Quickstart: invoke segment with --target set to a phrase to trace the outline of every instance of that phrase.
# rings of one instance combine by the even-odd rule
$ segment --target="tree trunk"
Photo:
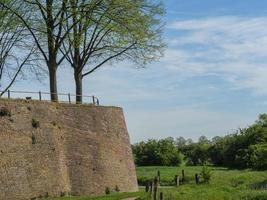
[[[58,102],[58,98],[57,83],[57,73],[56,75],[57,70],[57,66],[50,66],[49,69],[50,86],[50,89],[51,101]]]
[[[82,89],[82,74],[78,72],[75,72],[75,76],[74,74],[75,78],[76,88],[76,102],[77,104],[81,104],[83,99],[82,94],[83,94]]]

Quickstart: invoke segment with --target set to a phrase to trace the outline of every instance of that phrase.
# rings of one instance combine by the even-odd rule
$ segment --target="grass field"
[[[164,200],[267,200],[267,171],[260,172],[247,170],[229,170],[225,168],[212,168],[212,178],[209,185],[204,184],[196,185],[194,182],[194,177],[195,173],[199,173],[201,171],[201,167],[137,167],[137,174],[139,183],[142,184],[149,180],[153,179],[157,174],[158,169],[161,174],[161,185],[169,185],[174,183],[174,175],[180,175],[183,168],[185,171],[186,182],[177,188],[175,187],[164,187],[160,189],[160,192],[164,192]],[[115,194],[106,196],[92,198],[86,197],[81,198],[73,197],[57,198],[52,200],[118,200],[130,197],[140,197],[141,200],[147,200],[149,199],[144,192],[144,188],[140,186],[140,192],[136,193]],[[265,190],[260,188],[265,187]]]
[[[138,179],[139,182],[142,183],[156,176],[158,169],[161,173],[161,177],[162,185],[167,185],[172,183],[175,175],[180,175],[183,168],[185,172],[186,183],[182,185],[178,188],[165,188],[160,190],[164,193],[165,200],[172,200],[231,200],[237,200],[241,199],[248,200],[267,200],[267,192],[266,188],[267,180],[267,171],[260,172],[245,170],[244,171],[238,170],[229,170],[225,168],[212,168],[212,178],[209,185],[204,184],[196,185],[194,179],[194,174],[201,172],[202,167],[141,167],[137,169]],[[258,188],[264,187],[265,185],[265,190]]]

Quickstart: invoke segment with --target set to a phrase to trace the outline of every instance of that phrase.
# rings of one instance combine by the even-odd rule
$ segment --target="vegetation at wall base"
[[[138,192],[128,193],[118,193],[107,195],[92,197],[69,197],[51,198],[46,199],[48,200],[119,200],[127,198],[136,197],[145,198],[146,194],[142,191]]]
[[[165,167],[152,167],[138,167],[137,170],[138,181],[143,180],[152,180],[157,175],[158,170],[161,174],[161,187],[158,192],[163,192],[165,200],[267,200],[267,190],[266,186],[267,180],[267,171],[239,170],[230,170],[226,168],[218,167],[211,167],[212,177],[209,184],[195,184],[194,175],[202,171],[202,166]],[[48,200],[119,200],[131,197],[139,197],[140,200],[151,200],[149,194],[145,193],[144,187],[140,186],[140,192],[132,193],[118,193],[97,197],[66,197],[51,199]],[[177,187],[162,186],[173,182],[173,178],[176,175],[181,175],[181,170],[184,170],[186,182]]]

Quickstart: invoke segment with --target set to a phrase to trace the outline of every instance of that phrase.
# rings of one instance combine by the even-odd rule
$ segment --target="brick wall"
[[[74,105],[51,103],[32,101],[14,100],[10,101],[1,99],[0,102],[0,107],[8,108],[11,112],[11,116],[0,116],[0,200],[21,200],[49,196],[54,197],[69,193],[73,195],[93,195],[104,194],[107,187],[112,190],[117,187],[122,192],[136,191],[138,188],[129,137],[126,126],[122,109],[115,107],[98,107],[86,105]],[[32,119],[40,123],[40,127],[36,128],[32,126]]]

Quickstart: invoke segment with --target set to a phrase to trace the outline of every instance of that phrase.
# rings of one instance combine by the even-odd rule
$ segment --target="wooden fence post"
[[[149,192],[150,187],[150,183],[151,182],[147,181],[145,187],[146,194],[148,192]]]
[[[96,97],[92,96],[93,101],[93,105],[96,105],[95,98]]]
[[[158,178],[158,182],[160,185],[161,179],[161,175],[159,169],[157,173]]]
[[[10,90],[8,90],[8,99],[10,99]]]
[[[68,95],[69,102],[71,105],[71,96],[69,92]]]
[[[163,200],[163,192],[161,192],[160,195],[160,200]]]
[[[153,200],[157,200],[158,186],[158,179],[159,178],[155,177],[154,182],[154,187]]]
[[[150,181],[150,197],[152,197],[153,189],[153,183],[154,182]]]
[[[182,182],[186,181],[185,180],[185,173],[183,169],[182,171]]]
[[[178,188],[180,180],[178,179],[180,179],[178,175],[175,175],[175,186],[177,186]]]
[[[199,184],[199,177],[197,173],[195,175],[195,180],[196,184]]]

